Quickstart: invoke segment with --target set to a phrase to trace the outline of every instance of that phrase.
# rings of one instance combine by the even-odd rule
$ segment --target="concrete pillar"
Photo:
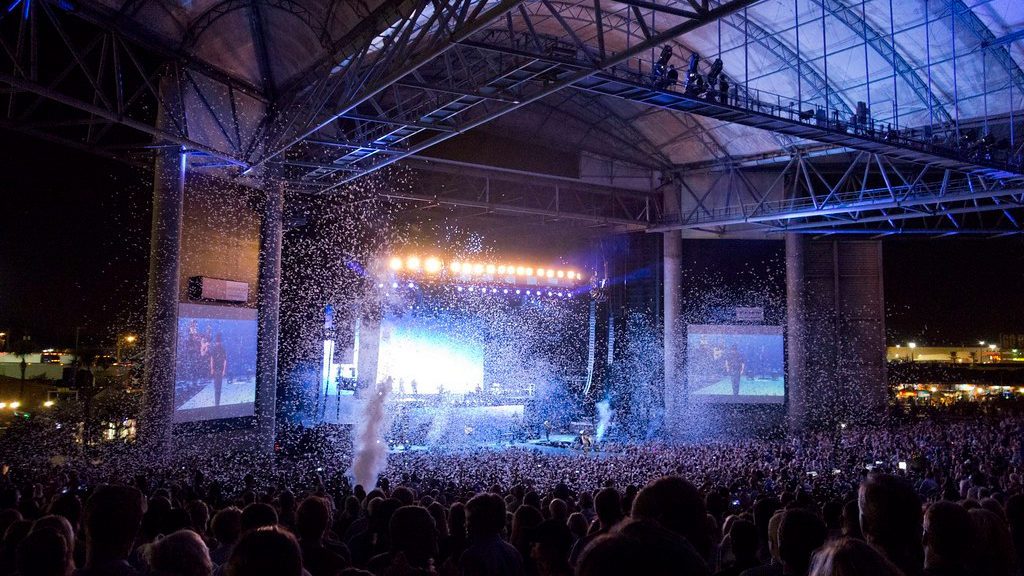
[[[145,401],[140,428],[140,438],[150,446],[151,453],[160,454],[168,448],[170,443],[175,383],[175,369],[179,288],[180,247],[184,188],[186,172],[186,155],[182,146],[157,140],[154,166],[150,264],[148,279],[147,319],[144,368]],[[162,103],[158,111],[156,128],[173,132],[183,125],[184,115],[177,77],[172,71],[161,78],[159,88]]]
[[[664,334],[663,338],[664,354],[664,401],[666,422],[672,418],[684,389],[684,383],[680,369],[681,361],[681,328],[680,324],[682,279],[681,270],[682,239],[680,231],[663,232],[663,293],[664,307],[663,324]],[[669,215],[678,215],[680,207],[678,185],[671,185],[664,193],[664,214]]]
[[[264,190],[263,207],[261,216],[257,290],[258,324],[257,347],[256,396],[255,409],[256,429],[260,448],[268,452],[273,450],[276,431],[276,411],[281,275],[281,262],[284,198],[284,182],[269,182]]]
[[[805,424],[806,414],[806,397],[803,379],[804,374],[806,350],[805,299],[805,239],[800,233],[785,233],[787,323],[786,328],[787,350],[788,423],[791,429],[798,430]]]

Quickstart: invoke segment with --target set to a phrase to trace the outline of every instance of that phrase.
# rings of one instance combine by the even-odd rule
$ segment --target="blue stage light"
[[[398,288],[398,284],[397,283],[393,283],[392,286],[392,288]]]
[[[517,289],[514,293],[518,295],[521,294],[521,290]]]

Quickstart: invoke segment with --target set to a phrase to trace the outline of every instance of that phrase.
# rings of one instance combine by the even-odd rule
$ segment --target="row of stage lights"
[[[537,268],[512,265],[501,265],[453,261],[448,266],[448,270],[454,275],[473,276],[489,275],[508,276],[533,277],[555,279],[582,280],[582,274],[573,270],[565,270],[549,268]],[[397,257],[390,258],[389,267],[393,271],[425,272],[429,274],[438,274],[444,269],[444,264],[439,258],[429,257],[421,260],[418,256],[410,256],[404,259]]]
[[[472,286],[457,286],[456,291],[461,292],[466,291],[470,293],[478,293],[481,297],[488,294],[519,295],[523,295],[536,297],[540,297],[545,295],[549,297],[563,297],[567,298],[573,296],[573,292],[569,291],[557,291],[537,289],[501,288],[503,289]],[[412,289],[416,289],[416,284],[410,282],[405,285],[406,288]],[[400,283],[395,282],[391,284],[391,289],[397,289],[401,287]],[[379,283],[378,288],[385,288],[385,283]]]

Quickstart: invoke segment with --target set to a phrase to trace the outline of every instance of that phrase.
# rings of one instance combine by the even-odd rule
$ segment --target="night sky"
[[[3,133],[4,152],[0,161],[0,333],[31,333],[36,343],[49,346],[72,346],[77,326],[84,344],[111,344],[116,333],[137,332],[143,327],[148,253],[150,177],[145,171],[57,146]],[[1000,332],[1024,333],[1024,238],[989,240],[952,238],[925,240],[887,240],[884,249],[887,330],[891,343],[915,340],[920,345],[995,340]],[[737,255],[765,267],[781,265],[779,242],[728,242],[718,247],[701,241],[701,260],[711,265],[720,260],[722,274],[737,266]]]

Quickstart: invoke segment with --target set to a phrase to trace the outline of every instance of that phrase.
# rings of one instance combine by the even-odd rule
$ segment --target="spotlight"
[[[475,290],[475,287],[471,286],[470,288],[469,286],[469,291],[472,292],[476,291]]]
[[[506,268],[507,274],[511,275],[515,273],[515,267],[512,265],[507,265]]]
[[[515,294],[519,295],[520,293],[521,295],[521,290],[517,289],[515,290]]]
[[[398,288],[398,283],[392,283],[392,288],[394,289]]]
[[[419,258],[415,256],[410,256],[406,261],[406,267],[411,270],[419,270],[421,262]]]
[[[51,407],[56,403],[52,400],[48,400],[43,403],[44,408],[45,407]]]
[[[497,293],[497,289],[496,288],[492,288],[491,291],[491,293]]]
[[[463,287],[462,286],[458,286],[456,290],[460,292],[463,291]]]
[[[407,284],[407,287],[410,288],[410,289],[415,287],[415,285],[411,282]]]
[[[545,272],[546,271],[542,268],[538,268],[536,271],[537,276],[541,277],[544,276]]]
[[[496,269],[495,265],[491,264],[490,264],[486,266],[486,270],[487,274],[494,274],[496,270]]]
[[[553,295],[551,291],[548,291],[547,294],[548,296],[552,296]]]
[[[429,273],[435,273],[439,272],[442,266],[441,262],[438,258],[434,257],[430,257],[425,260],[424,265],[425,270]]]
[[[457,261],[451,263],[450,268],[453,273],[459,273],[462,269],[462,263],[461,263]]]
[[[560,279],[565,277],[565,272],[561,270],[560,269],[557,273],[557,277],[560,278]]]
[[[569,271],[568,270],[567,275],[569,279],[573,279],[577,276],[576,275],[575,271]]]
[[[508,289],[504,289],[503,292],[503,294],[508,294]]]
[[[473,265],[473,272],[476,274],[482,274],[484,271],[484,265],[480,263],[477,263]]]
[[[525,268],[521,266],[520,266],[516,268],[516,274],[519,275],[525,275]]]
[[[497,272],[500,274],[504,274],[506,270],[506,266],[505,265],[501,265],[497,267]]]
[[[390,261],[389,265],[392,270],[397,271],[403,267],[403,263],[401,258],[396,257],[392,257]]]
[[[527,290],[526,292],[526,296],[527,294],[528,296],[531,295],[531,291],[529,290]]]
[[[21,406],[19,405],[21,405],[19,401],[15,401],[10,403],[9,407],[13,410],[15,410]]]
[[[525,273],[526,276],[533,276],[534,273],[533,268],[528,268],[530,267],[526,268]]]
[[[5,402],[0,402],[0,409],[3,409],[7,407],[7,403]]]
[[[549,270],[546,271],[546,277],[549,278],[553,278],[555,274],[554,275],[554,271],[549,269]]]

